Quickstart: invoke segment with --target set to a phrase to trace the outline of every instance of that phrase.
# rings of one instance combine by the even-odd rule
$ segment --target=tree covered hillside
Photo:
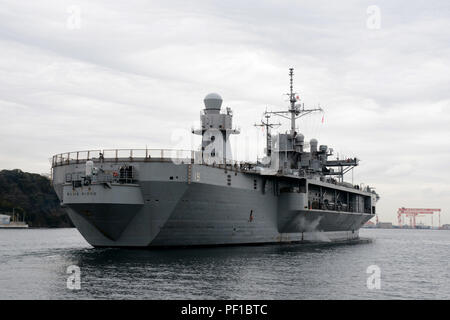
[[[20,220],[25,213],[25,221],[32,227],[71,227],[72,225],[64,210],[60,207],[60,203],[49,179],[38,174],[28,173],[17,169],[13,170],[4,170],[0,171],[0,213],[11,213],[14,207],[15,212],[20,214]]]

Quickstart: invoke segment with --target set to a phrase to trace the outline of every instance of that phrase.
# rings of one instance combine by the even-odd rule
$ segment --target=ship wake
[[[331,241],[324,232],[318,229],[320,222],[323,217],[321,216],[318,217],[312,220],[307,220],[305,216],[301,216],[296,218],[296,224],[299,230],[306,233],[304,240],[319,242],[331,242]]]

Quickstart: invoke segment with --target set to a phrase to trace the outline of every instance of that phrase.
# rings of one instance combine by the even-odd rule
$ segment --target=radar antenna
[[[270,123],[270,117],[271,117],[270,113],[267,112],[267,108],[265,114],[264,112],[264,116],[266,119],[265,123],[264,120],[261,120],[261,124],[256,124],[253,126],[257,127],[261,127],[266,128],[266,155],[269,156],[270,156],[271,152],[270,153],[271,147],[271,138],[270,129],[275,127],[276,126],[281,126],[281,123]]]
[[[291,135],[294,136],[296,132],[295,131],[295,121],[299,118],[313,112],[318,111],[323,112],[323,110],[320,106],[316,108],[310,109],[305,109],[304,103],[300,104],[296,104],[297,100],[295,96],[295,92],[293,90],[293,82],[294,68],[289,68],[290,84],[290,93],[288,93],[290,102],[290,108],[285,111],[269,111],[271,112],[266,111],[264,115],[270,114],[274,114],[291,120]],[[286,114],[290,113],[290,116],[286,115]]]

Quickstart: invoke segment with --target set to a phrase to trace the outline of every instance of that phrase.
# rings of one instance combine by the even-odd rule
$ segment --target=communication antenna
[[[293,90],[293,82],[294,68],[289,68],[290,84],[290,92],[288,93],[290,102],[290,106],[288,110],[284,111],[275,111],[265,112],[265,114],[274,114],[290,120],[291,122],[291,135],[294,136],[295,134],[295,123],[296,119],[313,112],[318,111],[324,112],[320,106],[316,108],[310,109],[305,109],[304,103],[300,104],[296,104],[297,100],[295,96],[296,93]],[[286,114],[290,114],[291,116],[287,115]]]
[[[258,127],[265,127],[266,129],[266,155],[269,156],[270,156],[271,144],[271,138],[270,129],[276,127],[278,127],[282,125],[281,123],[270,123],[270,117],[271,117],[270,113],[267,112],[267,108],[266,111],[264,114],[264,116],[266,120],[261,120],[261,122],[260,124],[256,124],[253,126]]]

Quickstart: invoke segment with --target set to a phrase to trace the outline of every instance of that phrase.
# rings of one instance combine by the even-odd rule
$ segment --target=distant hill
[[[48,178],[38,174],[27,173],[15,168],[15,170],[4,170],[0,171],[0,212],[6,212],[11,213],[15,207],[15,212],[20,213],[21,218],[25,213],[25,219],[31,227],[71,227],[73,226],[66,213],[60,206],[60,202]]]

